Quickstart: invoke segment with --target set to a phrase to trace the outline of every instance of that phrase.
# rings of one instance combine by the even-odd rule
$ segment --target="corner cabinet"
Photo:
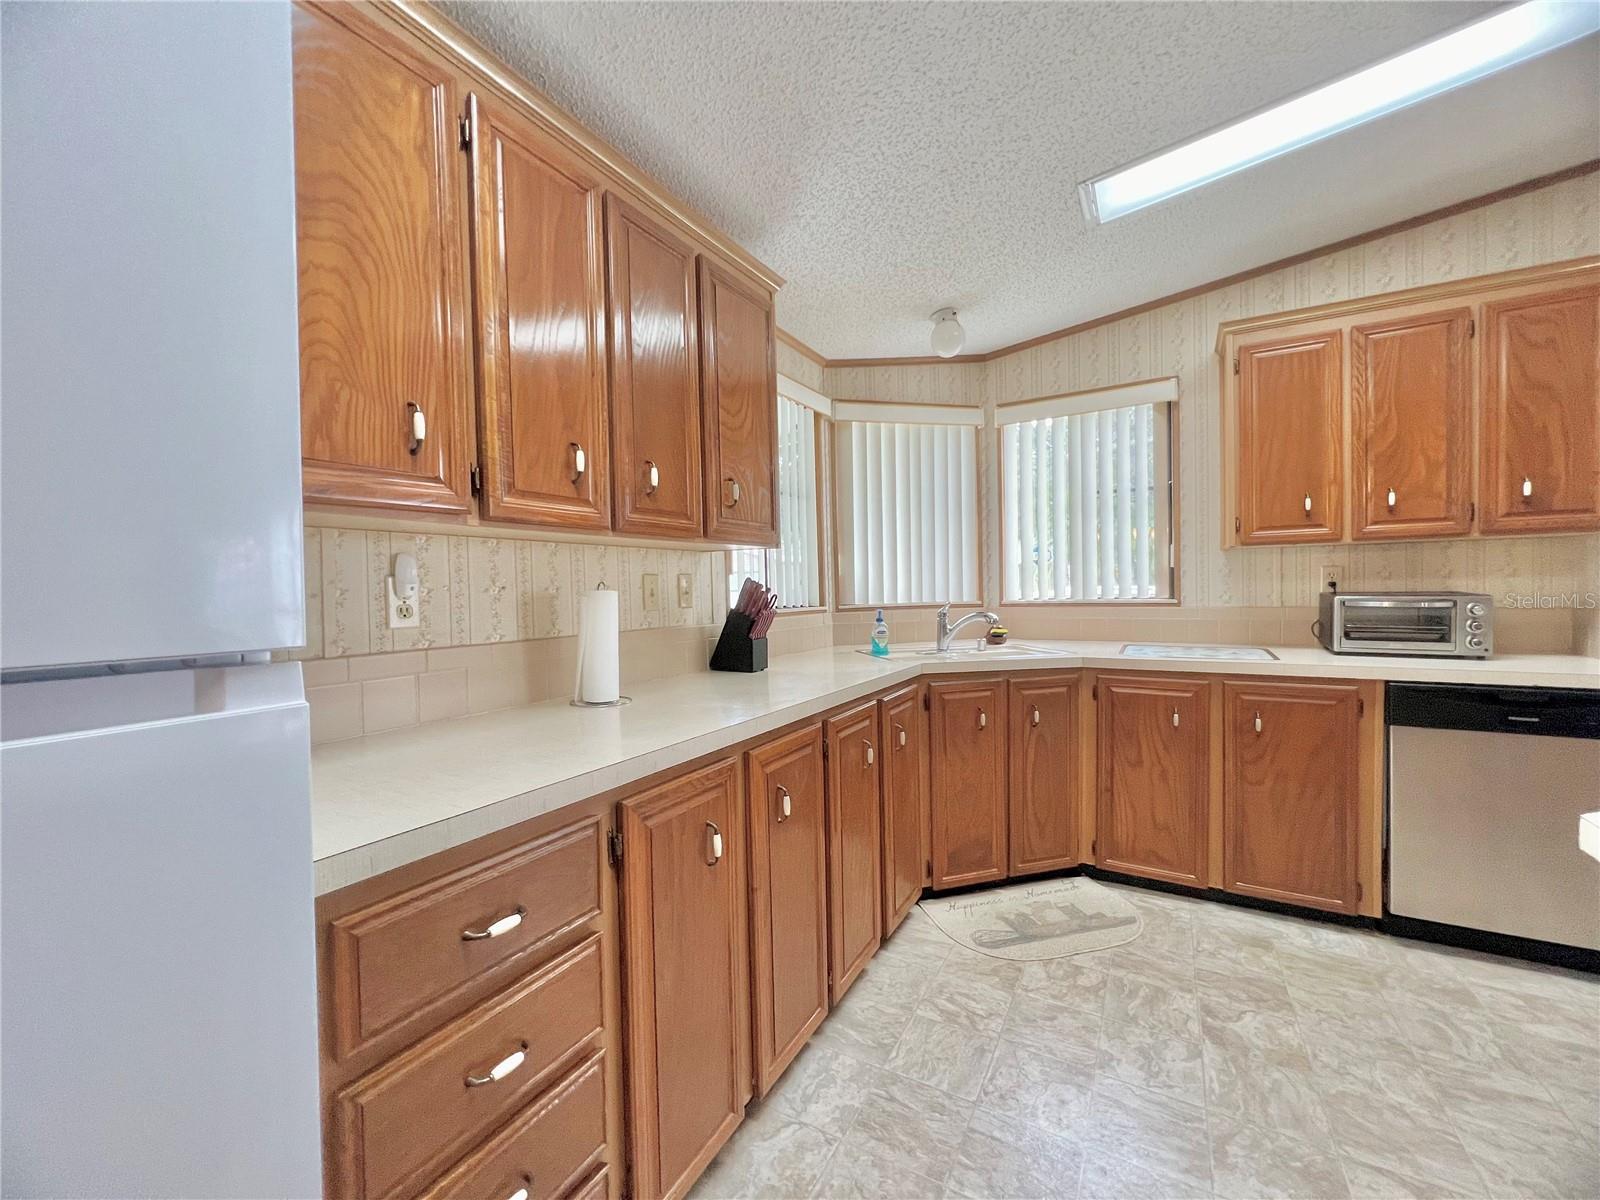
[[[749,869],[755,1090],[759,1097],[768,1092],[828,1012],[829,911],[828,904],[828,833],[821,726],[813,725],[747,752],[746,759],[750,854]]]
[[[1217,333],[1221,371],[1223,547],[1590,531],[1600,529],[1600,258],[1593,257],[1224,323]]]
[[[1014,877],[1073,866],[1079,863],[1079,729],[1078,706],[1080,673],[1014,676],[1009,685],[1009,874]]]
[[[757,546],[777,546],[777,466],[775,325],[772,294],[702,257],[699,275],[703,402],[705,531],[708,539]]]
[[[1482,510],[1484,529],[1495,532],[1533,532],[1600,529],[1600,282],[1581,287],[1540,293],[1485,305],[1483,353]]]
[[[750,1082],[743,812],[738,760],[729,758],[619,803],[618,816],[624,850],[621,882],[629,1143],[632,1165],[632,1195],[642,1198],[681,1197],[740,1123],[751,1094]]]
[[[533,123],[475,95],[469,98],[472,167],[474,272],[480,343],[479,400],[482,507],[485,517],[580,530],[604,530],[610,527],[608,395],[606,383],[603,194],[601,179]]]
[[[830,991],[836,1005],[880,946],[881,772],[877,702],[870,699],[823,722],[827,765],[830,958]]]
[[[1103,868],[1193,887],[1207,887],[1211,799],[1211,683],[1201,681],[1155,677],[1100,677],[1097,683],[1098,792],[1095,861]]]
[[[307,501],[456,513],[468,511],[473,396],[468,320],[467,237],[463,216],[464,164],[457,126],[462,90],[452,68],[386,23],[351,4],[296,4],[293,13],[293,35],[303,478]]]
[[[997,677],[933,681],[927,685],[930,699],[930,743],[932,887],[938,889],[1003,879],[1008,872],[1006,681]]]

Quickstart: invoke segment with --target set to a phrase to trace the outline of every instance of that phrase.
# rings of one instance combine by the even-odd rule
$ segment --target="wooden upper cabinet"
[[[1210,685],[1204,682],[1161,678],[1115,678],[1103,675],[1098,681],[1098,806],[1096,830],[1096,862],[1105,868],[1195,887],[1207,885],[1210,799]]]
[[[458,136],[459,90],[451,71],[391,26],[352,4],[299,5],[294,8],[293,31],[303,474],[304,494],[309,501],[460,512],[471,505],[468,468],[472,388],[467,335],[466,233],[462,213],[464,158]]]
[[[1459,535],[1470,529],[1471,409],[1470,309],[1458,308],[1360,325],[1352,329],[1351,364],[1353,535],[1359,539]]]
[[[880,699],[881,744],[883,748],[882,918],[884,938],[895,930],[919,898],[925,878],[926,860],[924,821],[927,805],[928,738],[922,686],[916,683]]]
[[[772,292],[753,282],[740,279],[703,256],[700,261],[701,348],[703,359],[704,480],[705,528],[707,538],[747,545],[778,545],[775,329]]]
[[[621,803],[618,814],[623,841],[622,892],[630,1150],[634,1196],[680,1198],[742,1120],[750,1094],[749,1041],[742,808],[738,760],[728,759],[668,782]]]
[[[647,214],[610,193],[606,198],[607,248],[610,315],[610,366],[615,528],[622,532],[694,538],[702,537],[701,410],[696,265],[696,248]]]
[[[1359,689],[1355,686],[1250,681],[1225,683],[1224,889],[1285,903],[1349,913],[1357,912],[1357,846]]]
[[[1482,340],[1481,526],[1487,532],[1502,533],[1600,529],[1600,283],[1542,292],[1484,305]]]
[[[827,756],[831,998],[836,1005],[880,945],[881,772],[877,702],[871,699],[824,722]]]
[[[1012,876],[1025,875],[1079,864],[1078,696],[1080,675],[1075,673],[1041,676],[1027,675],[1012,679],[1009,686],[1009,869]]]
[[[827,828],[821,726],[812,725],[747,753],[747,787],[750,839],[750,896],[756,1094],[765,1096],[828,1012],[828,931]]]
[[[1006,683],[1001,679],[983,678],[930,682],[930,739],[932,887],[945,888],[1006,878],[1008,867],[1007,828],[1006,714]]]
[[[1343,534],[1343,422],[1342,331],[1337,330],[1242,347],[1238,352],[1237,537],[1241,544],[1337,541]]]
[[[480,446],[484,516],[565,528],[602,530],[610,528],[609,431],[606,379],[602,185],[596,175],[534,123],[476,95],[470,97],[473,196],[472,225],[479,338]]]

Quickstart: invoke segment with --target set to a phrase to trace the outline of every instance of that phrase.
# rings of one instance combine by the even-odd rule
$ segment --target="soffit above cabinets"
[[[967,353],[982,353],[1587,161],[1600,149],[1600,62],[1594,37],[1097,229],[1087,228],[1075,192],[1077,182],[1432,37],[1494,9],[1487,3],[938,4],[497,4],[453,1],[442,9],[789,281],[778,297],[778,325],[831,358],[928,355],[928,311],[951,303],[968,331]]]

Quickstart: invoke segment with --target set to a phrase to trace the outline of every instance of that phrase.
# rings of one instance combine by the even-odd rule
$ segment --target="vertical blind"
[[[838,491],[839,604],[853,606],[957,602],[975,602],[979,599],[976,431],[972,424],[931,424],[851,420],[837,422],[835,468]]]
[[[730,551],[729,570],[730,605],[746,577],[756,578],[778,594],[781,608],[819,607],[822,603],[818,515],[816,419],[811,409],[780,395],[778,402],[778,506],[780,541],[778,549],[742,548]]]
[[[1003,502],[1002,561],[1004,600],[1133,600],[1171,597],[1170,471],[1170,403],[1145,403],[1113,408],[1007,421],[1005,408],[1000,410]]]

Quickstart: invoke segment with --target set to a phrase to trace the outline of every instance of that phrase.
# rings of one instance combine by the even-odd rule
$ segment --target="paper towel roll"
[[[611,703],[618,700],[620,693],[620,633],[618,592],[598,587],[582,595],[579,615],[580,637],[574,699],[587,703]]]

